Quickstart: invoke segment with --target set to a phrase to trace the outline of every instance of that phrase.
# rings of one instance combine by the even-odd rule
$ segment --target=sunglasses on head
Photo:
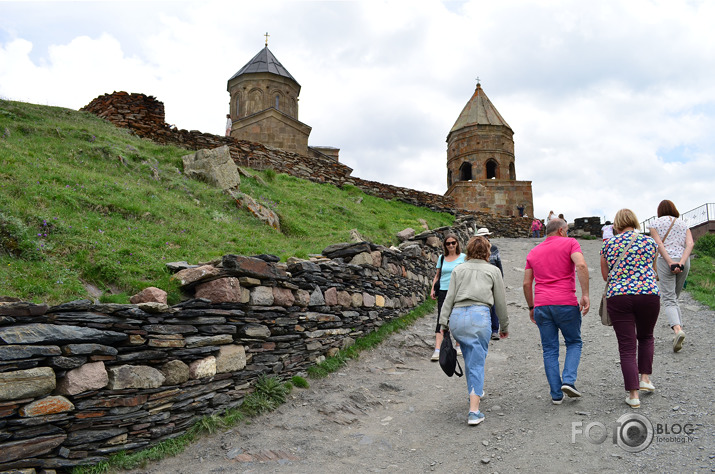
[[[444,245],[449,246],[456,246],[457,244],[457,242],[455,241],[449,241],[444,243],[446,244]]]

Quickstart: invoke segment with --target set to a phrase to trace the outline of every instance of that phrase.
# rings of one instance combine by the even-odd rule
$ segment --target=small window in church
[[[466,162],[461,165],[459,170],[460,174],[460,181],[468,181],[472,180],[472,174],[471,163],[467,162]]]
[[[235,108],[235,114],[238,118],[239,117],[241,116],[240,111],[240,98],[237,97],[236,99]]]
[[[515,171],[515,167],[513,161],[511,164],[510,162],[509,169],[510,179],[512,180],[516,180]]]
[[[486,178],[489,179],[498,179],[498,170],[496,161],[492,160],[489,160],[486,164]]]
[[[448,182],[448,186],[451,186],[452,182],[452,174],[451,170],[448,170],[447,177]]]
[[[279,104],[280,100],[280,97],[281,96],[277,95],[275,97],[275,108],[278,110],[280,110]]]

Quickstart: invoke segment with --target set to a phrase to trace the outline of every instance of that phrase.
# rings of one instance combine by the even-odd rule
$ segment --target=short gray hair
[[[563,219],[557,218],[553,218],[546,224],[546,234],[548,235],[552,234],[556,232],[560,229],[567,226],[567,223]]]

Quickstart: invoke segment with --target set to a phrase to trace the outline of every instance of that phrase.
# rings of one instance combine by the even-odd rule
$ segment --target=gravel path
[[[635,411],[626,405],[615,335],[611,328],[602,326],[596,310],[603,286],[598,263],[599,241],[580,241],[590,270],[592,309],[584,318],[582,328],[584,344],[577,386],[583,393],[582,399],[566,399],[562,405],[552,406],[543,367],[538,330],[529,320],[521,288],[526,254],[540,239],[493,239],[501,250],[511,322],[509,339],[491,342],[486,365],[485,397],[481,406],[487,419],[475,428],[465,424],[468,407],[465,378],[447,378],[436,364],[429,361],[433,346],[434,315],[428,316],[324,380],[312,380],[310,389],[294,389],[290,400],[276,411],[219,434],[202,438],[177,457],[152,464],[137,472],[163,473],[266,472],[458,472],[534,472],[715,472],[715,434],[713,376],[714,314],[685,294],[681,298],[687,336],[682,353],[672,352],[672,334],[664,318],[655,327],[654,394],[641,394],[641,408]],[[645,450],[631,452],[618,445],[634,438],[636,447],[647,445],[637,437],[648,422],[653,426],[654,438]],[[627,432],[618,429],[617,420],[626,414]],[[606,428],[606,439],[598,444]],[[635,413],[648,419],[634,419]]]

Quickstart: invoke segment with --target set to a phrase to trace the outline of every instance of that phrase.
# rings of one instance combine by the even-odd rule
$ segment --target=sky
[[[299,120],[312,127],[308,145],[340,147],[340,161],[353,168],[352,176],[439,194],[447,192],[446,137],[480,80],[483,90],[514,132],[516,178],[532,182],[535,215],[544,219],[551,209],[569,219],[592,216],[612,220],[618,208],[631,208],[641,221],[653,216],[661,199],[671,199],[682,213],[715,200],[715,8],[715,2],[694,0],[584,0],[356,1],[219,0],[185,1],[0,1],[0,98],[79,109],[98,96],[116,91],[150,94],[165,104],[166,121],[180,128],[223,135],[229,103],[226,81],[264,47],[267,33],[269,49],[301,85]]]

